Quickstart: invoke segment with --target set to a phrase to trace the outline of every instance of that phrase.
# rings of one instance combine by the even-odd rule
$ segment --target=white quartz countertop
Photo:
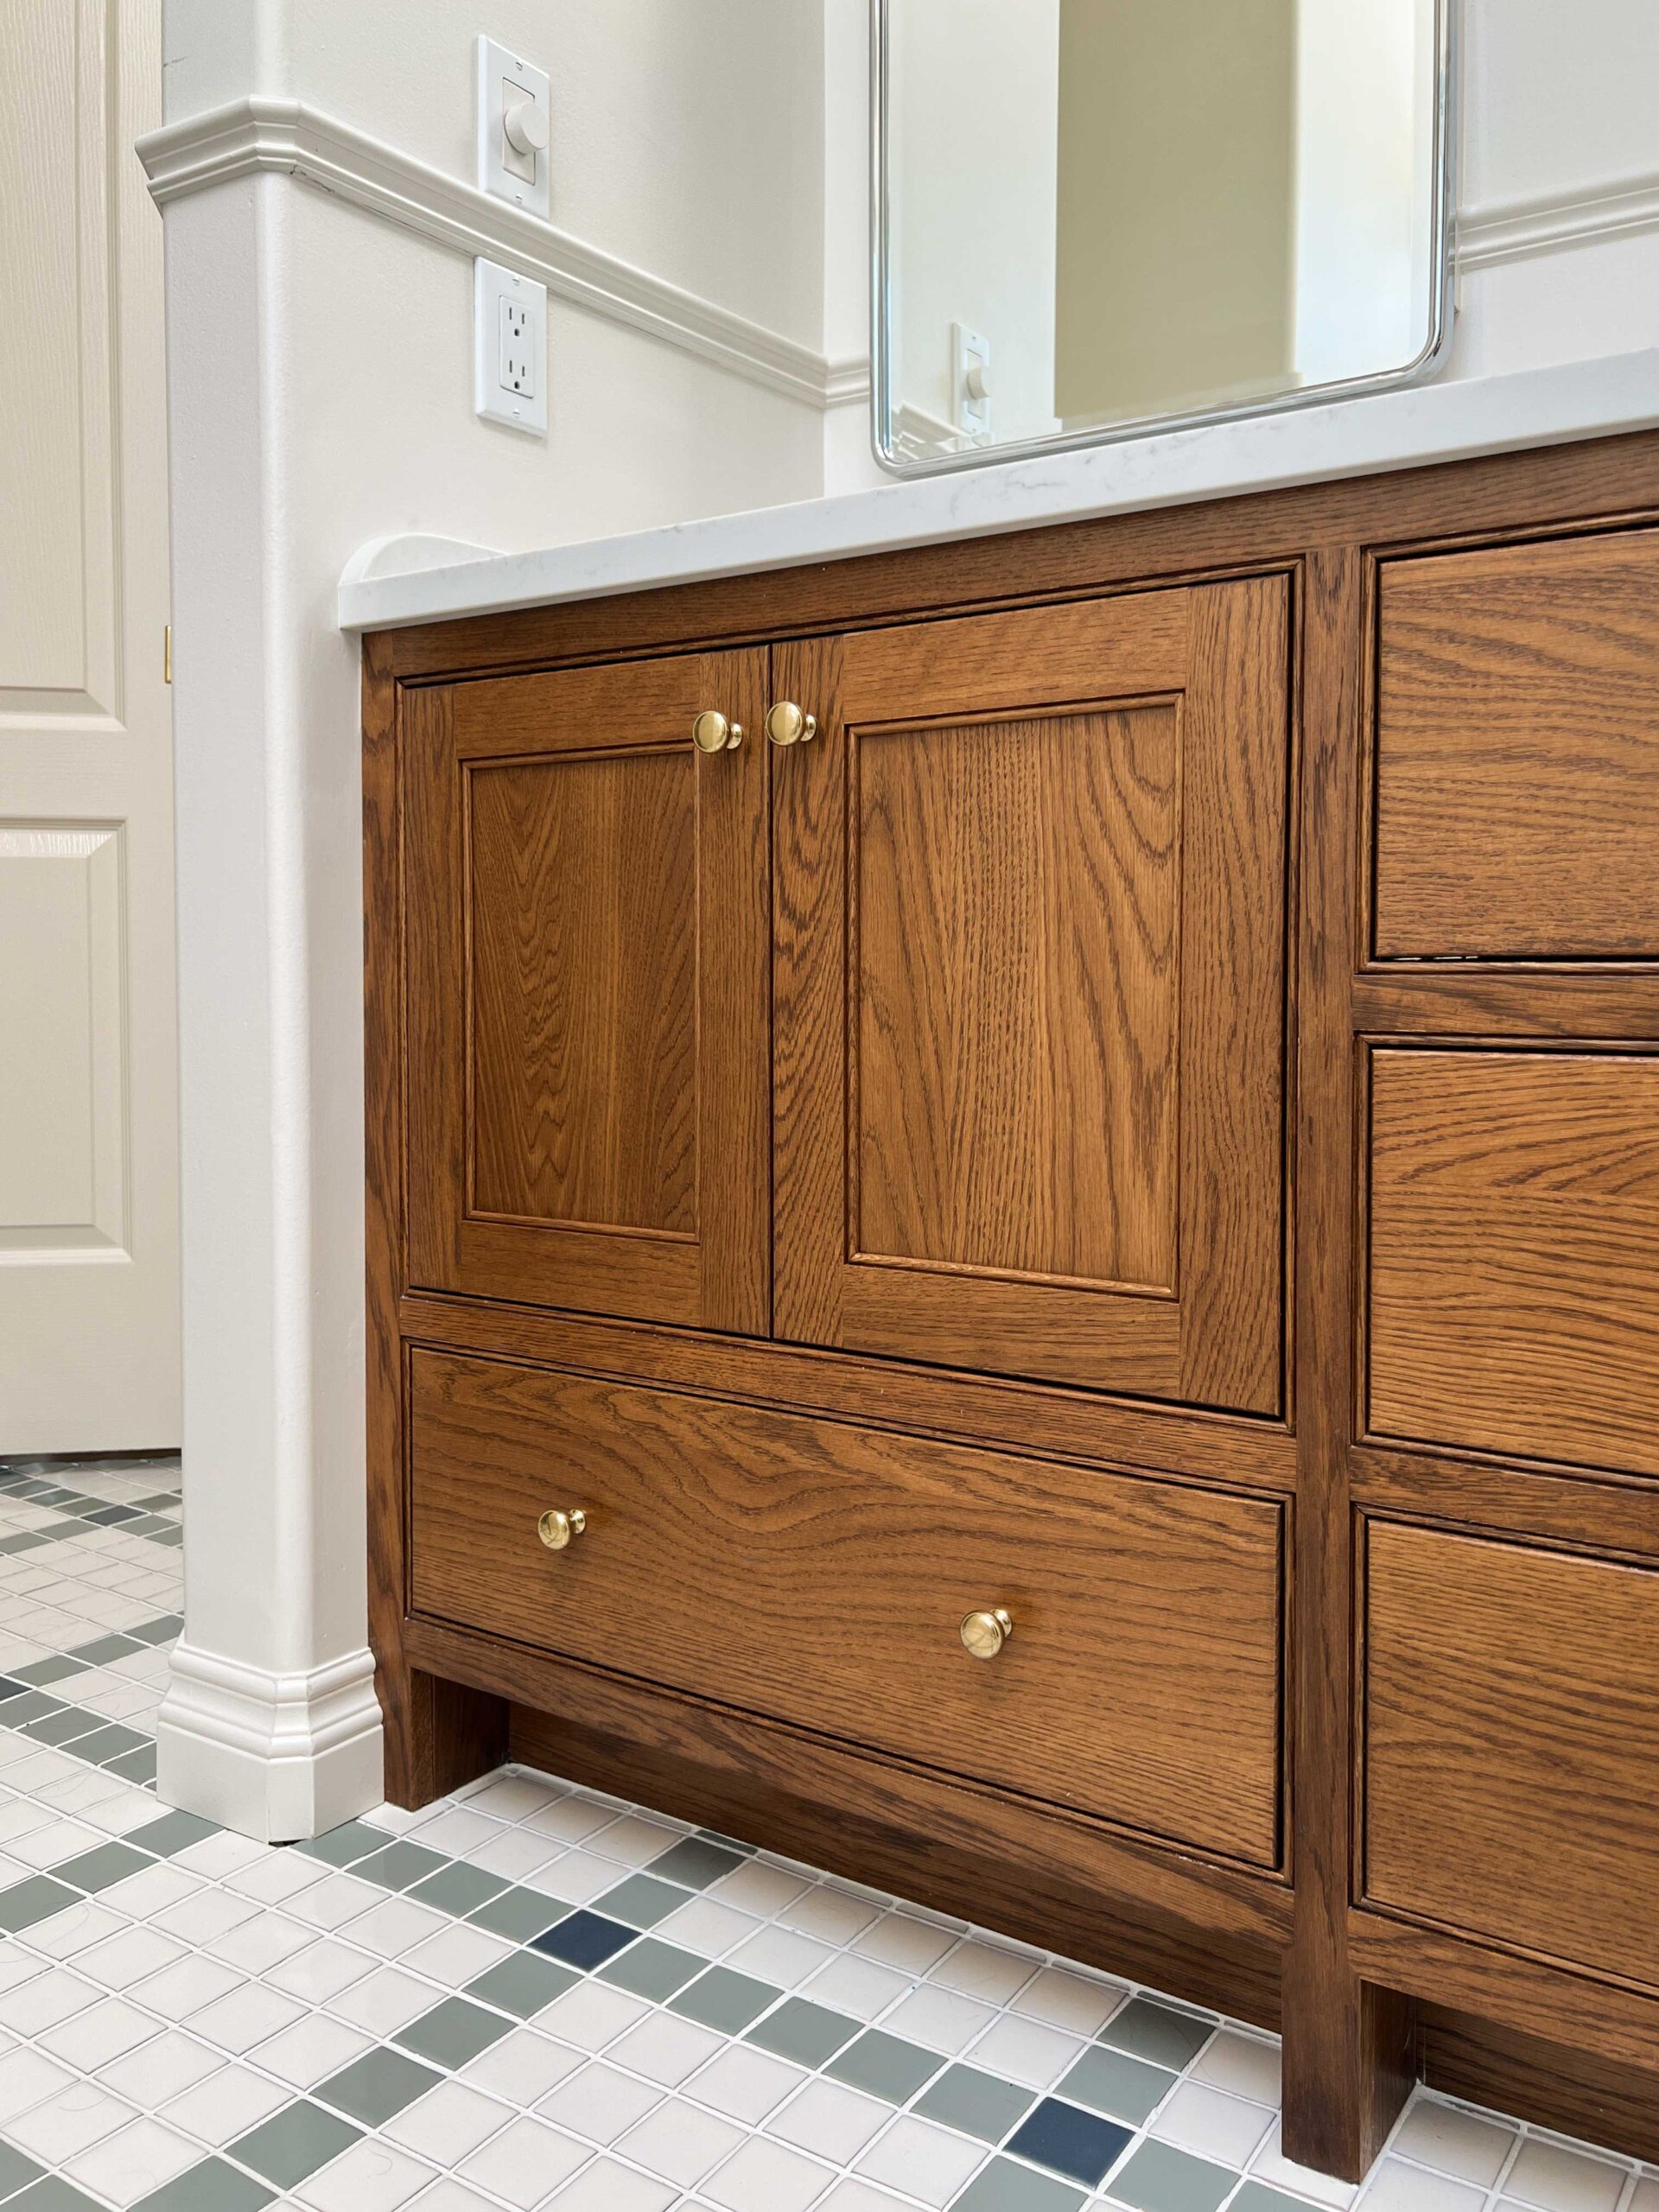
[[[433,537],[378,537],[360,548],[346,567],[338,589],[338,623],[346,631],[378,629],[843,558],[858,555],[1419,465],[1659,425],[1659,348],[1617,356],[1448,381],[1368,398],[1258,417],[588,541],[505,553]]]

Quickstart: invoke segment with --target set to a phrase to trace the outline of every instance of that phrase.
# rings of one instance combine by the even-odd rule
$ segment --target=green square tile
[[[1171,2145],[1146,2140],[1111,2179],[1110,2193],[1115,2200],[1140,2212],[1216,2212],[1239,2178],[1236,2172]]]
[[[106,1764],[116,1758],[126,1756],[153,1741],[119,1724],[109,1724],[66,1743],[60,1747],[69,1755],[94,1765]]]
[[[477,1906],[503,1892],[508,1886],[505,1878],[457,1861],[443,1867],[414,1885],[406,1893],[413,1898],[458,1916],[472,1913]]]
[[[282,2190],[292,2188],[359,2139],[361,2131],[340,2118],[304,2100],[286,2107],[227,2146],[229,2155]]]
[[[139,2201],[131,2212],[257,2212],[275,2201],[275,2191],[215,2158],[208,2158]]]
[[[391,1890],[402,1891],[437,1872],[450,1863],[445,1856],[415,1843],[399,1840],[353,1864],[353,1873]]]
[[[1086,2108],[1136,2126],[1144,2123],[1177,2080],[1177,2075],[1115,2050],[1096,2044],[1084,2051],[1052,2094]]]
[[[54,1652],[43,1658],[16,1669],[10,1679],[39,1688],[85,1670],[86,1662]]]
[[[73,1705],[68,1705],[27,1724],[22,1732],[37,1740],[54,1745],[67,1745],[74,1738],[84,1737],[107,1725],[101,1717]]]
[[[1308,2212],[1307,2202],[1253,2180],[1247,2180],[1232,2199],[1229,2212]]]
[[[987,2143],[1001,2144],[1036,2100],[1036,2093],[963,2064],[951,2065],[917,2102],[915,2112]]]
[[[115,1660],[130,1656],[141,1648],[137,1640],[125,1635],[111,1634],[73,1649],[68,1656],[91,1666],[105,1665]]]
[[[385,2047],[371,2050],[315,2088],[312,2094],[320,2101],[343,2112],[368,2127],[378,2127],[443,2080],[443,2075],[400,2052]]]
[[[896,2105],[901,2105],[945,2064],[943,2056],[879,2030],[868,2029],[823,2069],[828,2075]]]
[[[90,1893],[99,1891],[143,1870],[151,1863],[147,1856],[122,1842],[111,1841],[65,1861],[51,1869],[54,1878]]]
[[[670,2009],[728,2035],[736,2036],[783,1993],[778,1988],[728,1968],[714,1966],[672,2000]]]
[[[37,1548],[49,1540],[44,1533],[31,1530],[23,1532],[0,1540],[0,1554],[16,1554],[30,1548]]]
[[[597,1978],[657,2003],[666,2000],[699,1974],[708,1963],[704,1959],[658,1939],[649,1937],[626,1949],[600,1971]]]
[[[46,2176],[9,2201],[8,2212],[103,2212],[98,2200],[73,2187],[58,2177]]]
[[[457,2070],[512,2029],[510,2020],[458,1997],[446,1999],[402,2029],[394,2039],[399,2045],[450,2070]]]
[[[175,1810],[165,1813],[140,1829],[129,1833],[124,1840],[130,1845],[159,1857],[171,1856],[208,1836],[220,1832],[215,1823],[182,1811]]]
[[[1081,2190],[1000,2157],[988,2164],[953,2202],[950,2212],[1074,2212],[1086,2202]]]
[[[1100,2031],[1097,2040],[1177,2072],[1182,2071],[1212,2035],[1216,2023],[1198,2018],[1142,1998],[1135,1998],[1120,2010]]]
[[[466,1996],[528,2019],[575,1985],[579,1977],[572,1969],[527,1950],[502,1961],[466,1986]]]
[[[40,2177],[45,2171],[41,2165],[10,2145],[0,2143],[0,2199],[9,2198],[29,2182]]]
[[[79,1893],[45,1875],[33,1875],[0,1891],[0,1929],[15,1934],[48,1917],[67,1906],[81,1902]]]
[[[743,1864],[741,1853],[695,1835],[680,1840],[649,1865],[648,1873],[691,1889],[702,1889]]]
[[[633,1874],[614,1889],[594,1900],[593,1910],[639,1929],[650,1929],[688,1900],[687,1891],[644,1874]]]
[[[340,1868],[348,1866],[385,1847],[388,1840],[385,1832],[363,1821],[350,1821],[316,1837],[300,1841],[289,1847],[302,1854]]]
[[[143,1749],[128,1753],[105,1763],[104,1770],[141,1783],[151,1782],[156,1778],[157,1764],[155,1745],[147,1742]]]
[[[160,1618],[147,1624],[130,1629],[125,1633],[134,1642],[149,1645],[159,1644],[181,1633],[183,1626],[182,1615],[173,1615]]]
[[[5,1725],[10,1728],[24,1728],[46,1715],[60,1713],[67,1709],[63,1701],[39,1690],[33,1690],[21,1697],[8,1700],[5,1710]]]
[[[472,1923],[514,1941],[524,1941],[541,1933],[569,1915],[570,1908],[542,1892],[513,1885],[466,1916]]]
[[[808,2068],[816,2069],[844,2046],[860,2031],[860,2022],[799,1997],[791,1997],[751,2028],[746,2040]]]

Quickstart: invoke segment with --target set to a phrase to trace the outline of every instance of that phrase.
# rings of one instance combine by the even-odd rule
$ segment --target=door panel
[[[817,715],[821,734],[778,765],[774,1265],[778,1332],[797,1339],[1271,1413],[1280,1406],[1284,822],[1287,676],[1286,588],[1271,580],[895,628],[775,650],[772,690]]]
[[[0,1454],[92,1452],[175,1446],[180,1440],[177,1061],[170,700],[164,677],[168,528],[161,220],[130,147],[161,120],[160,0],[14,0],[0,25]]]
[[[410,958],[410,1279],[419,1285],[599,1313],[762,1333],[767,1325],[767,749],[759,739],[765,653],[750,652],[552,673],[417,691],[405,696],[405,896]],[[755,732],[734,750],[704,756],[690,739],[693,715],[710,705]]]

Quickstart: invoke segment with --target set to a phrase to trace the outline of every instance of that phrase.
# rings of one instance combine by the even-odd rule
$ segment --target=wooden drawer
[[[412,1610],[858,1741],[1265,1868],[1278,1865],[1282,1507],[1275,1503],[884,1433],[832,1422],[427,1351],[411,1354]],[[994,1661],[970,1658],[958,1637],[966,1613],[1002,1605],[1013,1614],[1014,1636]],[[581,1506],[587,1533],[556,1554],[537,1541],[537,1518],[549,1506]]]
[[[1659,1989],[1659,1573],[1405,1525],[1370,1522],[1366,1547],[1364,1894],[1369,1903]]]
[[[1378,604],[1375,950],[1377,957],[1655,957],[1659,950],[1659,532],[1635,531],[1383,563]]]
[[[1659,1372],[1659,1056],[1382,1050],[1372,1058],[1369,1338],[1369,1429],[1376,1437],[1433,1442],[1659,1476],[1659,1426],[1654,1421],[1655,1377]]]

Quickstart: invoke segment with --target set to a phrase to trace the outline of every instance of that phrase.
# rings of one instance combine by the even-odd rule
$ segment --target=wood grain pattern
[[[776,807],[774,1262],[778,1332],[800,1341],[1273,1414],[1281,1404],[1283,891],[1287,695],[1287,601],[1281,582],[1262,582],[862,634],[776,652],[773,685],[817,713],[822,734],[779,768]]]
[[[1644,530],[1383,564],[1379,594],[1375,945],[1379,957],[1469,954],[1493,957],[1623,957],[1659,955],[1659,533]]]
[[[411,1370],[413,1609],[794,1720],[1267,1868],[1277,1864],[1281,1511],[1265,1501],[1075,1471],[1063,1466],[422,1351]],[[968,1611],[1008,1606],[1016,1633],[995,1662],[969,1658],[957,1633]],[[550,1503],[582,1505],[588,1529],[565,1554],[549,1554],[536,1539],[537,1516]]]
[[[767,747],[756,742],[711,757],[697,753],[689,736],[694,713],[714,702],[753,728],[764,713],[764,654],[690,656],[520,680],[530,696],[504,702],[501,685],[435,687],[414,693],[403,758],[408,956],[410,1277],[432,1287],[687,1325],[764,1332],[769,1319]],[[480,711],[476,687],[496,694],[494,719]]]
[[[1408,1438],[1659,1474],[1659,1429],[1653,1419],[1653,1377],[1659,1366],[1659,1057],[1378,1051],[1372,1058],[1369,1427],[1379,1437]]]
[[[1368,1524],[1366,1591],[1365,1901],[1659,1992],[1659,1575],[1651,1571],[1375,1520]]]
[[[1576,1471],[1522,1468],[1443,1452],[1364,1446],[1350,1455],[1351,1486],[1356,1502],[1395,1517],[1541,1539],[1571,1548],[1636,1560],[1659,1560],[1659,1487],[1643,1478],[1608,1476],[1593,1479]]]
[[[851,1248],[854,1259],[898,1258],[1081,1284],[1090,1281],[1175,1294],[1178,1255],[1179,712],[1168,701],[1127,710],[880,729],[855,741],[852,772],[855,1060]]]

